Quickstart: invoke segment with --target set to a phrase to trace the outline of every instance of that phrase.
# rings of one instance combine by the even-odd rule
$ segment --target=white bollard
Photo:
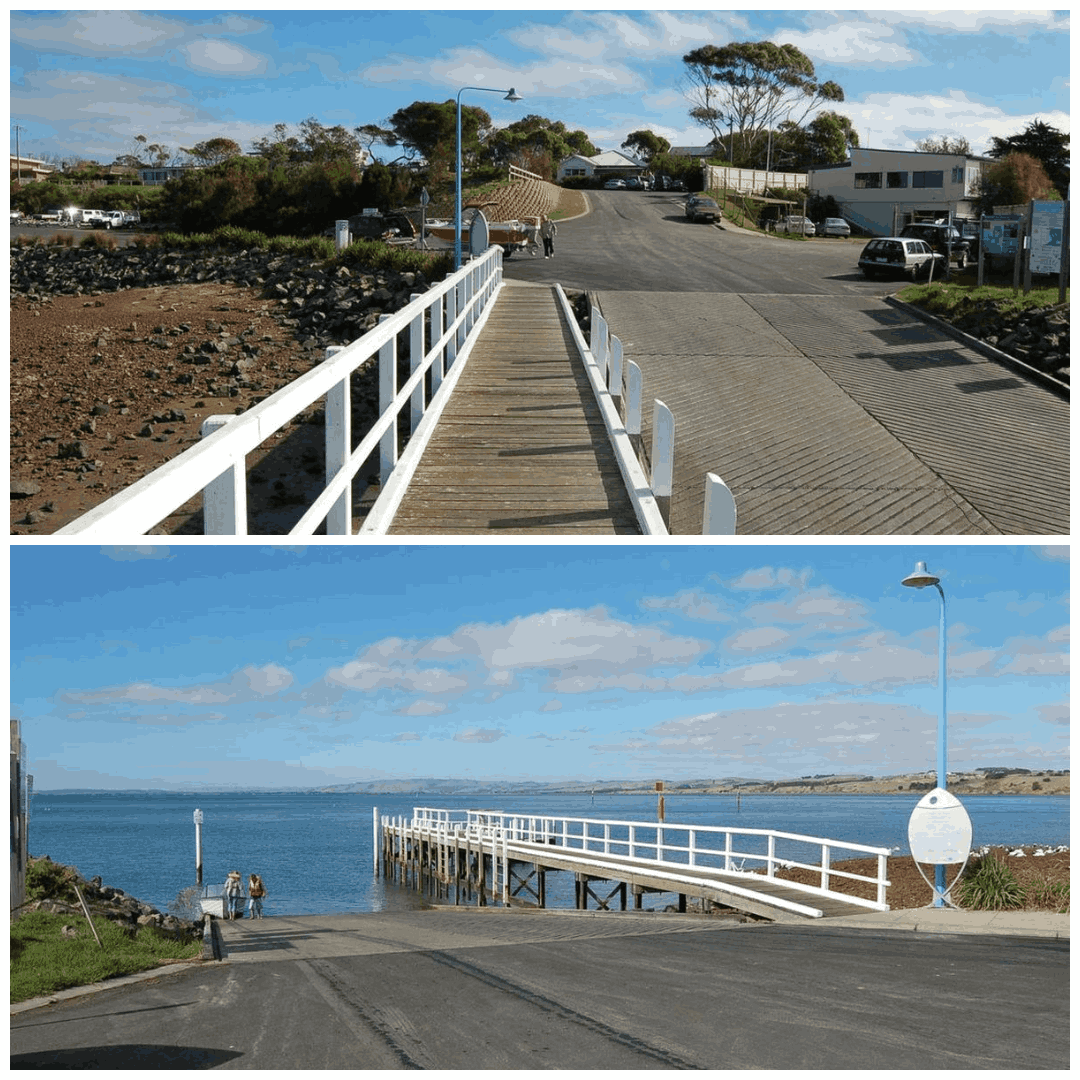
[[[651,458],[652,476],[652,489],[654,496],[670,497],[672,493],[674,445],[674,418],[669,408],[657,398],[654,403],[652,452]]]
[[[203,492],[204,535],[247,535],[246,476],[243,460],[228,467],[219,476],[204,487]],[[235,418],[230,415],[216,415],[205,418],[200,429],[200,438],[206,438]]]
[[[732,535],[736,533],[737,512],[734,497],[727,485],[716,474],[709,473],[706,477],[702,535]]]
[[[627,361],[627,368],[626,407],[625,405],[626,418],[625,422],[626,430],[629,435],[640,435],[641,428],[643,384],[642,374],[639,366],[633,361]]]
[[[349,228],[349,221],[346,219],[335,221],[335,242],[336,250],[340,252],[349,246],[351,240]]]
[[[621,340],[616,336],[611,336],[611,366],[608,387],[609,391],[613,396],[618,397],[622,395],[623,389],[623,353]]]

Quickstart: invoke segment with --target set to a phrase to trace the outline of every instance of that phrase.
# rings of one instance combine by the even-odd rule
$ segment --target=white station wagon
[[[934,281],[944,272],[945,257],[935,253],[924,240],[894,237],[872,239],[863,250],[858,265],[867,278],[875,278],[880,275],[906,276],[913,280],[930,275],[932,268]]]

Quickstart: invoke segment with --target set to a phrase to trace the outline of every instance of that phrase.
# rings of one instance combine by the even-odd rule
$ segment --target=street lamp
[[[917,562],[915,570],[901,581],[903,585],[920,589],[930,586],[936,587],[941,599],[939,634],[939,668],[938,681],[941,695],[937,750],[937,787],[947,791],[947,745],[946,668],[946,624],[945,595],[938,577],[928,572],[925,562]],[[943,864],[936,864],[935,869],[935,886],[934,907],[944,907],[945,869]]]
[[[456,188],[455,211],[455,270],[460,269],[461,263],[462,192],[462,160],[461,149],[462,145],[461,126],[461,95],[466,89],[505,94],[504,100],[515,102],[522,100],[514,88],[507,90],[479,87],[463,87],[458,92],[456,110]]]

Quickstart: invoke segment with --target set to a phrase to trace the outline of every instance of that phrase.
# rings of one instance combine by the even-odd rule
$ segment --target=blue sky
[[[909,149],[925,135],[965,135],[977,154],[988,148],[990,137],[1016,134],[1035,118],[1069,131],[1069,12],[872,10],[812,11],[423,11],[265,11],[236,9],[185,11],[12,12],[11,20],[12,85],[11,123],[21,125],[21,150],[32,155],[75,155],[106,162],[131,150],[137,133],[173,148],[218,136],[232,137],[246,149],[280,121],[293,126],[310,115],[329,125],[379,123],[414,100],[448,100],[463,86],[515,87],[525,100],[512,105],[491,94],[467,93],[462,100],[487,108],[498,126],[534,112],[585,130],[600,149],[617,149],[629,132],[648,126],[676,145],[703,145],[710,135],[690,121],[681,87],[684,54],[702,45],[759,39],[795,44],[812,59],[820,78],[838,81],[847,94],[841,110],[852,119],[864,146]]]
[[[313,786],[387,777],[678,779],[738,776],[766,779],[829,773],[891,774],[933,768],[939,697],[937,689],[938,593],[900,586],[919,558],[941,577],[948,599],[950,767],[1068,768],[1068,549],[989,545],[715,546],[526,545],[77,547],[41,544],[12,547],[12,715],[22,721],[36,788]]]

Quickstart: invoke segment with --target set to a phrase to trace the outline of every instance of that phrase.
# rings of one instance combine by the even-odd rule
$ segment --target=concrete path
[[[671,505],[671,533],[700,534],[706,472],[717,473],[736,497],[740,534],[1067,534],[1069,529],[1069,404],[906,313],[872,296],[601,291],[596,295],[611,332],[623,341],[624,355],[642,367],[646,402],[661,398],[674,413],[676,426],[675,482]],[[651,424],[651,408],[643,409],[647,429]]]
[[[965,922],[969,932],[923,933],[885,927],[845,928],[833,923],[733,925],[693,915],[462,909],[281,919],[221,924],[227,960],[16,1013],[10,1029],[13,1068],[427,1068],[431,1069],[916,1068],[1067,1069],[1069,1055],[1068,942],[1032,935],[986,934],[981,917]]]

